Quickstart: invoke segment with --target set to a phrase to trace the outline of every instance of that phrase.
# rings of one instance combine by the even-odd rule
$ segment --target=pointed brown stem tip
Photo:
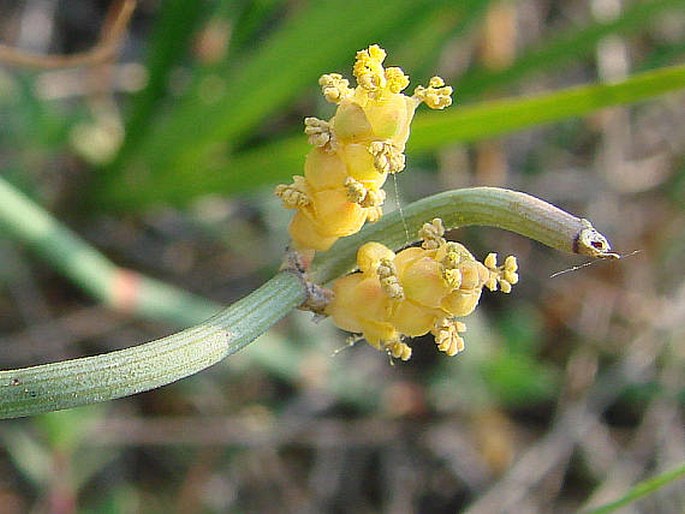
[[[581,219],[582,227],[575,239],[573,249],[575,253],[589,256],[595,258],[619,259],[620,255],[611,251],[611,247],[607,238],[597,231],[587,219]]]

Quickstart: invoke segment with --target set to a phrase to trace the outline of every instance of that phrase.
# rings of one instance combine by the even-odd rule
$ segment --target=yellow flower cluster
[[[518,281],[516,257],[506,257],[503,265],[497,266],[497,255],[491,252],[482,264],[461,244],[445,240],[442,220],[436,218],[430,223],[426,223],[419,232],[422,243],[421,247],[410,247],[396,254],[380,243],[371,242],[360,247],[356,258],[360,272],[337,279],[332,286],[334,296],[325,311],[339,328],[362,335],[371,345],[403,360],[409,360],[412,350],[404,341],[404,337],[414,337],[430,333],[434,335],[438,349],[451,357],[464,349],[464,341],[460,334],[466,330],[465,325],[456,319],[468,315],[475,309],[484,286],[493,291],[500,289],[507,294]]]
[[[452,90],[438,77],[432,77],[428,87],[418,86],[411,98],[401,93],[409,84],[409,79],[399,67],[384,68],[382,64],[387,53],[377,45],[373,45],[357,53],[353,71],[358,87],[351,89],[348,81],[338,74],[325,74],[319,80],[325,100],[338,105],[335,115],[328,121],[315,118],[305,118],[305,133],[313,147],[305,159],[304,176],[295,175],[292,185],[278,185],[275,192],[286,207],[298,210],[288,227],[295,249],[325,251],[339,238],[358,232],[366,221],[375,222],[381,217],[385,194],[382,189],[388,174],[403,171],[405,164],[404,151],[415,109],[422,101],[435,110],[450,106]]]

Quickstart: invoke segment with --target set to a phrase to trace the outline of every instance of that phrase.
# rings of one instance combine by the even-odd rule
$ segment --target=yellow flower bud
[[[395,340],[399,337],[396,329],[387,321],[388,311],[387,297],[382,290],[376,276],[367,277],[363,274],[352,274],[335,281],[332,288],[334,296],[326,311],[332,318],[337,327],[353,332],[362,333],[368,342],[379,348],[383,341]]]
[[[457,289],[445,297],[441,304],[441,308],[452,316],[463,317],[472,313],[477,305],[480,298],[482,289],[478,288],[473,290],[465,290]]]
[[[373,347],[386,350],[395,357],[408,358],[410,350],[402,338],[420,336],[430,332],[434,335],[438,349],[451,357],[464,349],[464,342],[460,334],[466,330],[465,325],[457,319],[468,315],[476,308],[484,286],[508,292],[518,278],[515,257],[508,257],[503,266],[497,267],[497,254],[488,254],[483,265],[461,244],[447,241],[442,237],[444,230],[441,220],[437,219],[424,225],[419,233],[423,240],[423,246],[404,249],[396,254],[382,244],[375,242],[367,243],[360,248],[357,254],[359,272],[337,280],[333,284],[334,298],[325,309],[338,327],[361,334]]]
[[[339,237],[360,231],[366,219],[366,210],[359,205],[349,201],[344,188],[323,190],[310,195],[311,205],[305,208],[304,213],[311,213],[312,218],[315,222],[319,233],[325,236],[335,236]]]
[[[369,242],[360,247],[357,252],[357,265],[362,272],[370,275],[376,273],[378,266],[383,259],[394,260],[396,254],[384,245],[376,242]]]
[[[436,308],[440,307],[442,298],[450,292],[450,288],[442,275],[442,269],[441,264],[433,259],[428,255],[416,260],[415,260],[400,273],[400,280],[405,291],[407,298],[423,306],[431,308]]]
[[[364,109],[366,117],[372,128],[374,137],[378,139],[391,139],[399,145],[403,151],[408,135],[408,129],[414,115],[415,110],[418,105],[417,102],[401,94],[393,94],[372,102],[368,102]]]
[[[334,153],[330,153],[318,148],[314,148],[309,153],[306,158],[304,167],[305,173],[304,177],[312,190],[318,191],[326,189],[331,189],[340,188],[347,177],[347,170],[344,162]]]
[[[438,309],[427,309],[425,306],[417,304],[408,299],[406,301],[398,302],[393,311],[390,320],[397,331],[406,336],[411,337],[416,337],[428,333],[435,323],[436,318],[442,317],[442,312]]]
[[[340,148],[339,153],[347,168],[347,172],[349,176],[359,181],[368,182],[375,185],[378,188],[382,187],[386,180],[388,174],[379,170],[374,163],[374,157],[370,152],[368,144],[364,144],[352,143]]]
[[[433,107],[443,108],[450,102],[451,89],[438,79],[432,78],[428,88],[418,88],[413,97],[400,93],[409,83],[408,77],[397,67],[384,68],[385,51],[377,45],[373,45],[357,53],[353,70],[358,86],[352,90],[347,80],[335,73],[322,75],[319,81],[325,100],[338,105],[335,115],[328,121],[312,117],[305,118],[305,133],[313,147],[306,159],[304,177],[296,177],[292,185],[279,185],[275,191],[286,207],[298,210],[291,223],[289,230],[294,246],[299,250],[326,250],[334,243],[336,238],[350,235],[360,230],[364,223],[377,221],[382,215],[383,194],[381,190],[389,173],[397,173],[405,168],[404,151],[415,109],[422,101]]]
[[[345,100],[340,104],[332,121],[332,128],[338,140],[341,144],[347,144],[371,139],[374,135],[372,127],[363,108],[351,98]]]
[[[303,211],[298,211],[292,219],[289,228],[289,233],[296,248],[303,249],[312,249],[318,251],[324,251],[330,248],[338,238],[337,236],[327,236],[320,233],[311,218],[305,215]]]

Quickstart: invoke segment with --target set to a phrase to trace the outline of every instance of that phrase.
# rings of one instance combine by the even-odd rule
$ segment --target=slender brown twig
[[[94,47],[87,51],[69,55],[42,55],[24,51],[10,46],[0,44],[0,64],[22,67],[45,69],[53,69],[83,66],[89,66],[105,62],[114,57],[137,4],[137,0],[120,0],[113,4],[107,15],[99,41]]]

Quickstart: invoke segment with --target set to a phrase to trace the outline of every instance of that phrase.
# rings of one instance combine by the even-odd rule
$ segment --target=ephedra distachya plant
[[[471,225],[491,226],[515,232],[559,250],[598,258],[615,257],[606,239],[586,221],[525,193],[498,188],[478,187],[447,191],[406,205],[401,212],[383,213],[386,178],[405,169],[405,148],[415,111],[422,103],[435,110],[452,105],[452,89],[439,77],[432,77],[427,86],[417,86],[410,97],[403,93],[410,81],[400,68],[383,66],[387,53],[376,44],[358,52],[353,69],[355,88],[341,74],[324,74],[319,80],[324,97],[338,107],[331,119],[305,118],[305,132],[312,147],[305,159],[303,175],[295,175],[291,184],[277,186],[276,192],[286,208],[296,211],[288,228],[292,242],[281,271],[255,291],[202,323],[164,338],[105,354],[16,369],[0,371],[0,417],[19,417],[114,399],[153,389],[201,371],[240,350],[297,306],[330,317],[334,324],[395,358],[406,360],[411,357],[411,338],[431,333],[439,350],[452,357],[464,348],[465,319],[476,307],[484,289],[508,293],[519,278],[516,257],[508,256],[500,263],[493,252],[479,262],[463,244],[445,239],[446,230]],[[19,195],[12,194],[13,210],[42,219],[86,254],[98,253]],[[113,267],[100,256],[93,257],[106,277]],[[412,237],[419,245],[407,247]],[[160,289],[147,281],[144,287]]]
[[[410,97],[403,93],[410,80],[399,67],[383,67],[386,52],[376,44],[357,53],[353,71],[357,84],[353,89],[341,74],[324,74],[319,81],[324,98],[338,107],[329,121],[313,118],[305,118],[305,130],[312,148],[306,158],[303,175],[296,175],[290,185],[278,185],[275,192],[285,207],[296,211],[289,226],[292,245],[306,264],[316,251],[327,251],[340,238],[357,233],[367,222],[376,223],[383,214],[382,206],[386,195],[382,188],[389,174],[400,173],[405,167],[404,149],[410,134],[410,125],[417,107],[423,102],[431,109],[442,109],[452,104],[452,89],[438,76],[431,78],[427,87],[417,86]],[[335,280],[320,311],[329,316],[338,327],[360,335],[371,345],[403,360],[411,358],[408,338],[432,333],[439,350],[452,357],[465,347],[461,334],[467,329],[462,319],[476,308],[483,288],[509,293],[518,280],[516,257],[509,256],[498,266],[496,254],[490,253],[481,264],[462,244],[444,239],[445,228],[440,217],[426,221],[418,234],[422,244],[395,252],[379,242],[366,242],[357,251],[357,272]]]

